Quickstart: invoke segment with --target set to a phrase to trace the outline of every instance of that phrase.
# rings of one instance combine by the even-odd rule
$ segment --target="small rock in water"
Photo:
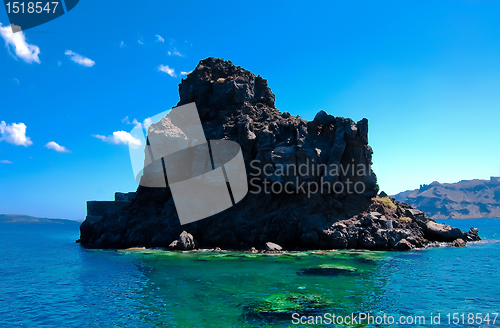
[[[249,253],[258,253],[258,251],[255,247],[251,247],[251,250],[250,248]]]
[[[410,243],[405,239],[401,239],[394,245],[393,249],[396,250],[409,250],[413,248],[412,244]]]
[[[174,240],[173,242],[172,240],[172,244],[171,242],[168,247],[170,248],[168,249],[177,249],[178,247],[178,240]]]
[[[269,251],[281,251],[282,249],[283,248],[279,245],[271,242],[267,242],[265,245],[266,250]]]
[[[195,248],[195,242],[193,236],[185,231],[183,231],[180,235],[178,239],[178,245],[179,249],[186,250],[191,250]]]
[[[459,238],[454,241],[453,242],[453,246],[456,247],[464,247],[466,246],[466,242],[463,239]]]

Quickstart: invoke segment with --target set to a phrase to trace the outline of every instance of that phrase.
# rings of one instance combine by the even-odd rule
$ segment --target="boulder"
[[[412,244],[405,239],[402,239],[398,241],[393,247],[394,250],[399,250],[403,251],[406,250],[410,250],[413,248]]]
[[[464,247],[466,246],[466,242],[463,239],[459,238],[453,241],[453,246],[456,247]]]
[[[168,246],[169,249],[174,250],[178,249],[178,244],[179,244],[178,240],[175,240],[171,242]]]
[[[271,242],[267,242],[266,244],[265,242],[265,249],[268,251],[282,251],[282,247],[279,245]]]
[[[379,229],[371,228],[373,229],[368,229],[362,232],[360,236],[359,243],[360,247],[366,249],[371,249],[375,250],[388,249],[389,243],[387,236],[386,231]]]
[[[334,116],[330,115],[323,110],[320,110],[315,116],[314,121],[318,122],[318,124],[323,125],[328,125],[333,124],[336,122],[336,118]]]
[[[190,233],[188,233],[185,231],[183,231],[180,235],[177,241],[178,241],[178,248],[182,250],[191,250],[195,248],[195,241],[193,237]]]
[[[337,226],[332,229],[327,229],[322,231],[322,233],[320,237],[322,241],[323,246],[329,249],[343,249],[347,248],[348,244],[347,236],[345,226],[341,227],[342,226]]]
[[[382,228],[384,229],[388,229],[389,230],[393,229],[393,224],[392,220],[389,219],[384,216],[383,216],[379,219],[379,223],[380,223]]]
[[[440,224],[433,221],[429,221],[426,225],[426,234],[429,240],[441,242],[451,242],[459,238],[466,238],[466,235],[460,229],[444,224]]]
[[[481,240],[481,239],[478,233],[478,229],[474,228],[470,228],[469,232],[468,232],[466,237],[466,241],[477,241]]]
[[[404,211],[403,216],[411,218],[414,221],[423,229],[427,229],[427,224],[430,220],[425,214],[423,211],[409,207],[409,208],[404,209]]]

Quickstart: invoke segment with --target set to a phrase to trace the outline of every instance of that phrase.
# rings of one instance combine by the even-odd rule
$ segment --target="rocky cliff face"
[[[245,198],[229,209],[205,219],[181,226],[179,220],[170,188],[150,188],[140,186],[134,196],[124,200],[120,197],[119,204],[102,206],[96,203],[89,203],[89,215],[81,227],[81,243],[90,247],[129,247],[133,246],[166,247],[179,238],[183,230],[189,232],[200,247],[216,247],[239,248],[262,247],[270,241],[287,248],[344,248],[401,249],[424,246],[429,240],[450,241],[460,238],[472,240],[477,236],[439,226],[428,227],[429,219],[423,213],[404,204],[395,204],[389,197],[377,197],[378,189],[376,177],[371,168],[372,149],[368,145],[368,123],[366,119],[356,122],[350,119],[332,116],[320,110],[313,121],[306,121],[275,108],[275,98],[265,79],[227,61],[207,57],[179,85],[180,100],[178,106],[196,102],[206,140],[234,140],[241,146],[249,184],[249,191]],[[147,135],[166,133],[162,124],[153,124]],[[434,231],[446,229],[445,238]]]
[[[406,202],[425,211],[432,219],[460,219],[483,218],[500,218],[500,177],[491,177],[490,180],[466,180],[455,183],[440,183],[436,181],[428,185],[423,185],[418,189],[405,191],[394,196],[397,200]]]

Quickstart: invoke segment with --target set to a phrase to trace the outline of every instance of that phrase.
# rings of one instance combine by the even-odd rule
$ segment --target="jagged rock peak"
[[[275,107],[275,97],[268,85],[267,80],[255,75],[249,71],[239,66],[235,66],[231,61],[210,57],[200,61],[196,67],[179,85],[179,90],[180,100],[178,105],[183,105],[195,101],[198,107],[212,107],[228,109],[234,106],[240,106],[246,103],[253,105],[261,104],[274,109]]]
[[[275,109],[275,98],[265,79],[222,59],[208,58],[201,61],[179,86],[180,99],[179,106],[195,101],[205,136],[196,139],[235,141],[241,147],[248,184],[248,193],[231,207],[203,219],[181,225],[171,186],[170,176],[165,176],[164,159],[153,162],[160,165],[148,165],[154,176],[160,175],[161,187],[140,185],[136,193],[128,195],[118,194],[115,202],[88,202],[88,218],[82,223],[80,243],[88,247],[113,247],[122,248],[139,246],[190,249],[196,244],[200,247],[243,249],[265,248],[270,252],[279,252],[282,246],[286,249],[325,249],[340,248],[395,249],[401,250],[427,246],[434,241],[454,242],[459,246],[466,242],[480,239],[475,229],[466,234],[458,229],[432,222],[425,214],[407,204],[396,202],[385,193],[378,195],[377,177],[372,170],[372,150],[368,143],[368,122],[365,118],[357,122],[320,111],[311,122]],[[162,141],[156,144],[171,144],[187,141],[170,121],[181,109],[173,109],[163,121],[149,126],[148,139],[154,134]],[[200,157],[196,147],[187,148],[185,143],[183,149],[190,149],[178,175],[214,171],[206,149]],[[184,200],[190,206],[200,206],[190,193]],[[146,157],[151,151],[146,148]]]

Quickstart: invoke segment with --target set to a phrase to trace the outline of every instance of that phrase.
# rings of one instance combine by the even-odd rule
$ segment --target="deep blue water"
[[[418,326],[448,327],[446,315],[456,313],[465,315],[465,321],[470,313],[491,314],[500,312],[500,274],[497,267],[500,262],[500,219],[483,220],[450,220],[445,222],[466,230],[473,226],[479,228],[484,241],[461,248],[444,247],[406,252],[306,252],[276,256],[235,253],[188,253],[85,250],[74,242],[79,236],[78,225],[0,224],[0,327],[278,327],[295,327],[289,310],[276,314],[256,311],[264,305],[276,305],[274,300],[290,293],[318,297],[328,302],[326,307],[302,312],[301,307],[295,311],[300,315],[319,315],[326,312],[344,315],[361,312],[384,316],[424,316],[427,322]],[[353,267],[353,274],[329,274],[325,267]],[[489,327],[500,326],[499,317],[494,324],[459,324],[454,327]],[[441,325],[430,325],[430,314],[441,314]],[[288,306],[286,302],[277,306]]]

